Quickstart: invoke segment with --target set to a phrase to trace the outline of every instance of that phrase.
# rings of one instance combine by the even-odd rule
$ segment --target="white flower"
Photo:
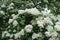
[[[24,35],[24,29],[21,29],[20,34],[23,35]]]
[[[58,33],[55,31],[52,32],[46,31],[45,34],[47,37],[51,37],[49,36],[53,37],[57,37]]]
[[[26,12],[30,13],[34,15],[38,15],[41,14],[39,10],[36,8],[33,8],[29,9],[25,9],[25,13]]]
[[[40,25],[43,29],[44,27],[45,22],[42,20],[38,20],[37,23],[39,27]]]
[[[11,39],[13,36],[13,34],[11,34],[10,37]]]
[[[11,3],[8,7],[7,10],[14,9],[14,6],[13,8],[14,4],[15,3]]]
[[[8,37],[11,35],[7,32],[9,31],[5,31],[2,33],[2,37],[6,37],[4,36]]]
[[[12,40],[14,39],[10,39],[8,40]]]
[[[48,39],[50,40],[60,40],[59,37],[52,37],[50,38]]]
[[[57,37],[58,33],[55,31],[56,32],[52,32],[51,35],[53,37]]]
[[[60,40],[60,38],[57,37],[56,40]]]
[[[12,16],[14,20],[18,18],[19,14],[15,15],[15,14],[10,15]]]
[[[50,23],[48,24],[53,25],[53,21],[52,23],[51,18],[47,17],[45,18],[44,19],[45,23]]]
[[[21,30],[21,31],[15,34],[15,39],[18,39],[16,38],[21,37],[21,35],[24,35],[24,29]]]
[[[57,20],[56,16],[55,16],[52,14],[48,15],[48,17],[49,17],[55,21]]]
[[[51,33],[47,31],[46,30],[45,35],[48,37],[52,36],[51,35]]]
[[[49,40],[55,40],[57,38],[49,38]]]
[[[16,32],[15,28],[13,31],[14,32]]]
[[[49,32],[52,32],[53,30],[53,26],[48,25],[46,28]]]
[[[33,27],[33,26],[29,24],[30,25],[26,25],[24,29],[25,29],[26,32],[31,32]]]
[[[18,22],[15,20],[14,19],[13,26],[17,26]]]
[[[46,8],[44,8],[44,11],[41,11],[43,15],[46,15],[44,16],[49,15],[50,12],[51,11]]]
[[[2,37],[4,37],[4,36],[7,32],[8,31],[4,31],[3,33],[2,31]]]
[[[39,37],[42,37],[43,36],[41,32],[38,33]]]
[[[37,20],[43,20],[44,17],[39,17],[37,18],[35,19]]]
[[[1,7],[3,7],[3,8],[7,6],[4,4],[2,4]]]
[[[60,22],[56,22],[56,25],[60,25]]]
[[[54,26],[56,30],[56,31],[60,31],[60,25],[56,25]]]
[[[9,19],[8,24],[9,22],[9,24],[13,22],[13,19]]]
[[[36,4],[40,4],[42,2],[40,1]]]
[[[48,8],[46,8],[43,10],[47,13],[50,13],[50,9],[49,11]]]
[[[14,14],[10,15],[13,17],[16,15]]]
[[[38,26],[44,28],[45,22],[43,19],[43,17],[38,17],[37,19],[36,17],[36,21],[38,25]]]
[[[15,39],[16,39],[21,36],[20,33],[21,32],[15,34]]]
[[[47,22],[51,20],[49,17],[47,17],[43,19],[45,20],[43,21]]]
[[[8,33],[7,32],[6,37],[9,37],[11,35]]]
[[[8,6],[13,6],[15,4],[13,3],[12,3]]]
[[[5,15],[5,12],[4,11],[0,11],[1,16],[2,15]]]
[[[57,18],[59,22],[60,20],[60,15],[57,15]]]
[[[35,39],[39,37],[41,35],[34,33],[33,32],[32,39]]]
[[[9,29],[8,32],[11,32],[13,30]]]
[[[13,15],[13,19],[17,19],[18,17],[18,15]]]
[[[25,12],[25,10],[18,10],[18,14],[21,14]]]
[[[10,6],[7,8],[7,10],[14,9],[14,7]]]
[[[33,25],[37,24],[36,23],[36,20],[32,20],[31,23]]]

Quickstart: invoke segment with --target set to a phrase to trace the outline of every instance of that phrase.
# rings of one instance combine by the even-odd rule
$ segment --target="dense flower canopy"
[[[59,15],[60,11],[60,0],[1,0],[0,3],[0,40],[60,40],[60,13]]]

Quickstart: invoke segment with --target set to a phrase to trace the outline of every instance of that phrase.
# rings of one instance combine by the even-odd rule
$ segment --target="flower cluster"
[[[27,8],[24,10],[20,9],[16,9],[15,11],[14,7],[14,3],[12,3],[8,6],[7,10],[8,12],[7,13],[3,11],[0,11],[0,15],[7,17],[4,15],[7,15],[8,17],[7,18],[8,20],[6,24],[6,28],[3,32],[2,30],[2,39],[5,40],[3,39],[10,40],[59,40],[60,38],[60,15],[54,16],[56,15],[52,14],[51,10],[46,7],[45,9],[44,7],[42,11],[39,11],[36,7],[27,9]],[[6,6],[4,5],[0,6],[4,8]],[[6,14],[9,12],[9,15]],[[5,20],[5,18],[3,19]],[[16,12],[16,10],[17,10],[17,11]],[[9,20],[8,18],[9,17]],[[4,21],[4,22],[5,22],[6,21]],[[3,28],[2,27],[2,29],[3,29]]]

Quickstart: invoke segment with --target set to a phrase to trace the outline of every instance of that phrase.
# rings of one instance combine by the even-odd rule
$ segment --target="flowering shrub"
[[[24,3],[22,0],[22,3],[19,3],[19,0],[17,4],[17,1],[14,1],[8,3],[9,2],[7,1],[8,2],[4,1],[3,2],[7,2],[5,4],[3,3],[3,5],[1,5],[0,10],[0,28],[1,34],[0,39],[3,40],[60,40],[60,14],[54,14],[52,11],[52,9],[49,9],[48,6],[44,5],[47,7],[42,8],[42,7],[39,9],[40,6],[38,7],[39,6],[35,7],[36,6],[34,2],[30,1],[30,4],[29,2],[28,4],[29,0],[28,2],[27,0],[27,4],[25,0]],[[46,0],[47,1],[44,0],[44,3],[48,3],[48,1]],[[38,4],[42,2],[38,2],[37,5],[40,5]],[[7,3],[9,4],[7,6]],[[25,7],[23,6],[26,5]],[[42,9],[44,10],[41,10]]]

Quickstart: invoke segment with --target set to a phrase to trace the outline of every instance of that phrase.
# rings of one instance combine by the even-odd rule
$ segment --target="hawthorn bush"
[[[0,40],[60,40],[60,0],[0,0]]]

